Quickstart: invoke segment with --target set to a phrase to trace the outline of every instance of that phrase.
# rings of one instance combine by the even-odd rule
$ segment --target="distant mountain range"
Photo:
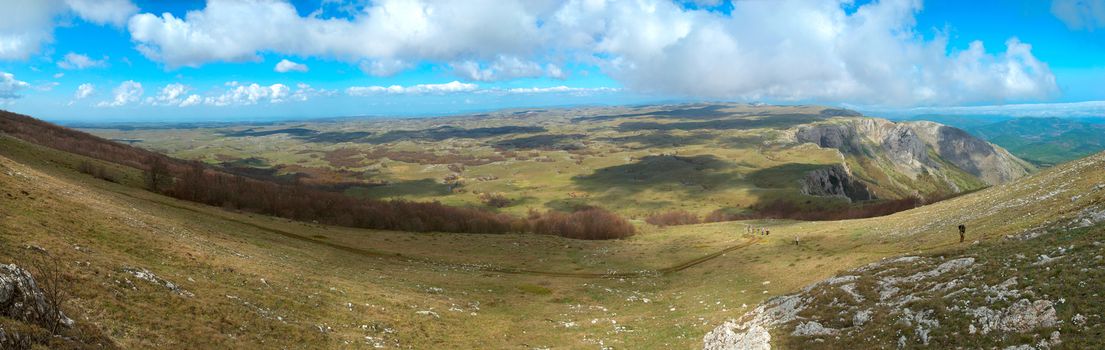
[[[974,116],[964,115],[956,116],[920,115],[908,119],[931,121],[959,128],[988,141],[1001,146],[1020,158],[1040,166],[1050,166],[1084,157],[1105,150],[1105,118],[1097,117],[1091,118],[1017,117],[984,115]]]

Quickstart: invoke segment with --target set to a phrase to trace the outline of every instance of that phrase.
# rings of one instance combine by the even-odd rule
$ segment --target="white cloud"
[[[563,86],[555,86],[553,87],[542,87],[520,88],[513,88],[505,90],[505,92],[516,94],[530,94],[553,93],[563,93],[584,94],[591,93],[614,92],[619,91],[619,89],[606,87],[590,88],[583,88]]]
[[[420,84],[406,87],[398,85],[386,86],[357,86],[346,88],[346,94],[353,96],[364,96],[380,94],[443,94],[465,92],[472,92],[478,90],[478,84],[462,83],[457,81],[440,84]]]
[[[523,60],[517,57],[512,57],[500,56],[490,64],[481,66],[481,63],[471,60],[450,64],[458,76],[473,81],[496,81],[520,78],[527,78],[538,77],[546,75],[546,69],[538,62]],[[563,73],[557,67],[555,73],[559,78]]]
[[[137,12],[137,8],[128,0],[35,0],[33,1],[6,1],[3,5],[3,12],[0,16],[0,60],[24,60],[41,51],[42,46],[53,41],[53,30],[59,20],[71,13],[89,22],[101,24],[109,23],[122,25],[130,15]]]
[[[305,101],[316,96],[332,96],[336,94],[336,91],[324,89],[318,89],[314,88],[307,84],[299,83],[297,86],[297,90],[292,94],[291,99],[298,101]]]
[[[30,84],[16,79],[14,75],[6,72],[0,72],[0,102],[7,102],[23,97],[17,93],[18,91],[30,87]]]
[[[138,12],[138,8],[129,0],[65,0],[66,4],[80,17],[90,22],[98,24],[109,24],[117,26],[122,26],[130,16]]]
[[[129,80],[122,83],[112,91],[113,95],[113,99],[108,101],[102,101],[96,105],[98,107],[118,107],[125,106],[129,104],[139,102],[144,92],[142,84],[131,80]]]
[[[63,60],[59,61],[57,64],[59,68],[70,70],[77,70],[89,68],[96,68],[108,66],[106,58],[99,60],[92,59],[86,55],[70,52],[64,56]]]
[[[248,105],[252,105],[262,102],[279,103],[284,101],[290,96],[290,88],[286,85],[277,83],[267,86],[263,86],[255,83],[247,85],[243,85],[236,82],[228,82],[227,84],[231,89],[217,96],[211,96],[204,99],[204,104],[215,106]]]
[[[187,93],[192,89],[184,84],[176,83],[170,83],[163,87],[159,92],[157,96],[147,98],[147,103],[153,105],[174,106],[183,106],[187,98],[190,98]],[[195,103],[191,101],[189,105],[194,104]]]
[[[1055,79],[1048,67],[1032,55],[1030,46],[1015,40],[1007,41],[1005,52],[992,55],[983,51],[980,43],[963,52],[949,52],[946,39],[941,35],[927,41],[914,30],[916,13],[922,8],[918,0],[887,0],[865,4],[848,14],[840,2],[816,1],[735,1],[731,18],[705,11],[679,11],[673,3],[659,2],[651,8],[632,3],[614,3],[600,11],[580,11],[574,16],[584,23],[607,17],[608,28],[593,34],[595,50],[611,58],[601,63],[609,74],[635,90],[672,93],[701,97],[734,98],[748,100],[784,100],[847,101],[872,104],[906,105],[953,104],[977,101],[999,101],[1047,98],[1058,92]]]
[[[74,95],[74,100],[79,100],[84,99],[90,96],[95,92],[95,88],[93,84],[89,83],[85,83],[80,85],[79,85]]]
[[[1023,117],[1100,117],[1105,116],[1105,101],[1086,101],[1082,102],[1058,103],[1035,103],[975,106],[946,106],[918,107],[897,109],[879,108],[871,108],[860,106],[847,106],[850,108],[863,111],[867,114],[883,114],[897,116],[910,116],[928,114],[957,115],[993,115]]]
[[[392,76],[413,66],[409,63],[401,60],[393,59],[380,59],[378,60],[368,60],[361,63],[360,66],[361,70],[373,76],[384,77]]]
[[[373,3],[355,14],[355,18],[324,18],[317,16],[301,17],[290,3],[275,1],[210,1],[203,10],[189,12],[182,18],[167,14],[142,13],[131,18],[127,27],[142,53],[171,67],[196,66],[215,61],[257,61],[260,50],[308,56],[330,56],[358,62],[363,60],[383,62],[381,68],[397,61],[412,62],[426,59],[451,62],[527,53],[540,41],[534,11],[544,12],[553,7],[546,3],[490,0],[427,2],[403,0],[386,0]]]
[[[194,95],[190,95],[182,101],[179,105],[181,107],[185,107],[197,105],[203,102],[203,98],[199,95],[193,94]]]
[[[51,91],[61,83],[55,82],[44,82],[37,85],[31,87],[35,90],[47,92],[47,91]]]
[[[65,74],[62,72],[58,72],[53,75],[53,78],[58,79],[64,77]]]
[[[928,39],[916,30],[916,15],[922,9],[921,0],[883,0],[858,6],[850,0],[735,1],[730,15],[684,8],[671,0],[606,1],[602,0],[540,1],[506,0],[438,1],[418,0],[383,0],[349,8],[350,16],[324,17],[317,13],[301,17],[290,3],[274,1],[210,1],[204,9],[190,12],[182,17],[144,13],[132,17],[127,26],[141,53],[170,67],[197,66],[210,62],[259,60],[260,51],[302,56],[325,56],[357,63],[369,74],[386,76],[423,62],[448,65],[454,74],[468,81],[490,81],[541,76],[564,77],[566,72],[548,62],[576,62],[596,65],[632,90],[696,97],[778,101],[803,100],[895,105],[951,104],[988,101],[1013,101],[1048,98],[1059,92],[1052,71],[1032,54],[1030,45],[1012,39],[1005,43],[1005,51],[987,53],[980,42],[963,51],[950,49],[943,33]],[[711,6],[714,0],[696,1]]]
[[[1080,30],[1087,30],[1091,31],[1095,29],[1105,27],[1105,0],[1052,0],[1051,12],[1071,29]]]
[[[307,72],[308,70],[307,65],[294,62],[283,58],[280,62],[278,62],[274,68],[274,71],[284,73],[291,71],[300,72]]]

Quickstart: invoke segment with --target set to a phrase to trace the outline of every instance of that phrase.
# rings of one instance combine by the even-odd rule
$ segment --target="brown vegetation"
[[[618,215],[601,208],[592,207],[569,213],[550,211],[540,213],[536,211],[531,211],[527,220],[528,230],[534,233],[559,235],[568,238],[592,240],[616,239],[630,237],[636,232],[635,227],[624,218]]]
[[[666,212],[659,213],[648,216],[645,221],[650,224],[663,227],[665,226],[684,225],[697,224],[701,222],[698,216],[685,210],[674,210]]]
[[[362,153],[359,150],[351,148],[338,148],[324,153],[322,158],[336,168],[354,168],[364,166]]]
[[[102,165],[94,164],[89,161],[84,161],[79,165],[77,170],[81,172],[92,176],[96,178],[111,182],[118,182],[118,179]]]

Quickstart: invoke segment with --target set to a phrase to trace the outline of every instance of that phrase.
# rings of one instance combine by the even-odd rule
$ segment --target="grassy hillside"
[[[910,212],[930,217],[947,216],[942,226],[953,236],[951,224],[962,222],[968,226],[968,244],[950,244],[946,249],[920,250],[847,271],[787,295],[767,301],[734,321],[725,323],[705,337],[706,348],[712,349],[739,344],[769,344],[783,348],[1013,348],[1091,348],[1099,346],[1105,325],[1100,315],[1100,295],[1105,292],[1105,262],[1102,257],[1105,235],[1105,178],[1100,170],[1105,164],[1105,154],[1097,154],[1044,172],[1016,184],[988,190]],[[959,205],[975,205],[975,212]],[[924,224],[913,232],[925,232]]]
[[[338,228],[245,214],[183,202],[81,174],[73,169],[87,159],[0,136],[0,189],[7,200],[0,202],[0,263],[26,263],[39,246],[62,260],[68,298],[62,306],[72,318],[99,330],[117,344],[127,348],[206,347],[252,348],[274,344],[308,348],[362,347],[375,346],[423,348],[434,347],[488,348],[535,347],[699,347],[703,335],[721,322],[770,297],[785,294],[839,272],[889,256],[962,251],[972,246],[957,244],[953,226],[966,222],[972,240],[989,241],[1078,216],[1089,203],[1100,203],[1101,157],[1049,170],[1021,181],[886,217],[817,223],[778,221],[733,222],[664,228],[641,225],[641,234],[625,240],[591,242],[524,234],[489,235],[423,234]],[[124,183],[138,179],[135,169],[105,164]],[[771,228],[772,236],[747,236],[745,224]],[[159,277],[150,283],[132,272],[144,269]],[[167,289],[163,281],[171,281],[179,290]]]

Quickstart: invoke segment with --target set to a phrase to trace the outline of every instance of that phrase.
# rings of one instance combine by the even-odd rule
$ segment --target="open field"
[[[642,232],[626,240],[580,241],[540,235],[421,234],[339,228],[238,213],[183,202],[77,173],[73,169],[86,159],[0,136],[0,185],[7,199],[0,208],[1,262],[20,262],[35,252],[23,247],[36,245],[62,258],[72,297],[64,308],[76,319],[93,324],[123,347],[248,347],[274,343],[295,347],[470,347],[495,348],[590,347],[698,347],[705,332],[769,297],[787,293],[838,272],[886,257],[906,254],[962,251],[972,246],[958,243],[953,226],[966,223],[972,240],[996,240],[1080,215],[1080,209],[1102,201],[1101,156],[1047,170],[1020,181],[886,217],[818,223],[780,221],[732,222],[659,228],[637,222]],[[182,288],[175,292],[126,272],[144,268]],[[121,183],[141,180],[137,170],[105,163]],[[743,234],[747,224],[771,228],[772,236],[750,237]]]

